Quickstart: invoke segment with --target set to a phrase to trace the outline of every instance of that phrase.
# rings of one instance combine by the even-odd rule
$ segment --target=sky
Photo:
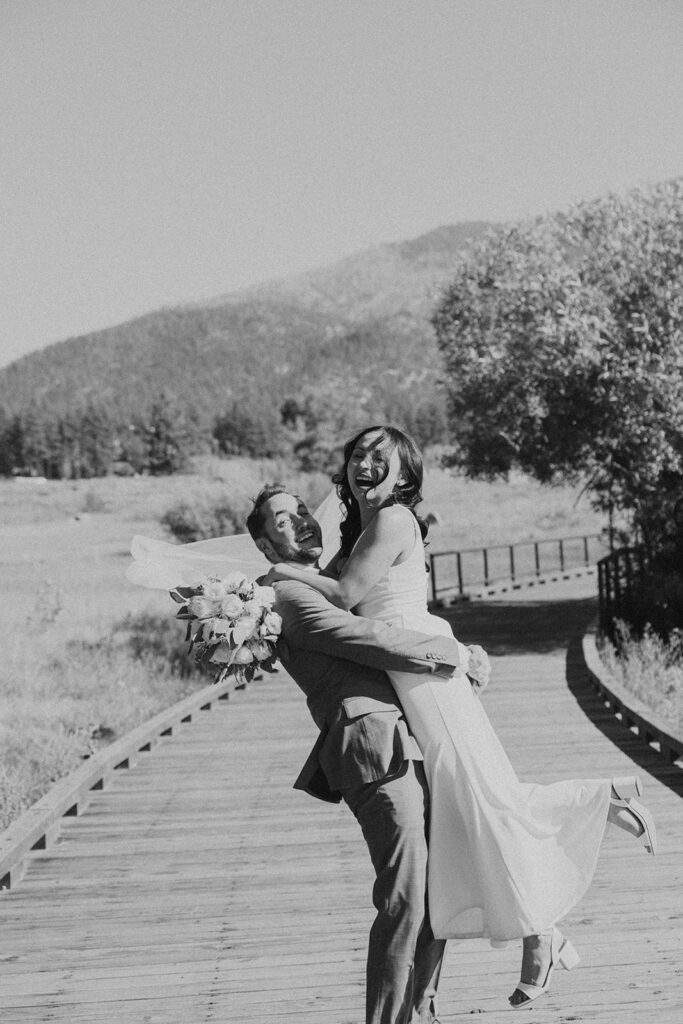
[[[0,365],[59,340],[117,323],[155,309],[233,292],[250,284],[291,275],[375,245],[414,237],[442,225],[471,220],[513,220],[565,208],[578,201],[683,174],[683,4],[678,0],[0,0]]]

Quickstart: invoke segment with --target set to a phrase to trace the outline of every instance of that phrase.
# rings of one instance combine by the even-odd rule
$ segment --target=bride
[[[633,798],[642,791],[639,778],[565,780],[547,786],[520,782],[466,675],[459,670],[451,679],[389,672],[412,731],[422,750],[431,796],[428,893],[431,922],[436,938],[487,936],[494,945],[523,938],[522,977],[509,1002],[515,1009],[527,1004],[547,990],[555,966],[573,967],[579,959],[570,941],[563,936],[556,924],[579,902],[592,880],[607,821],[642,839],[650,853],[655,851],[655,828],[649,812]],[[413,440],[391,426],[370,426],[346,443],[342,470],[334,479],[344,511],[340,551],[324,573],[317,575],[287,563],[273,565],[264,583],[299,579],[342,608],[426,633],[451,633],[447,623],[427,611],[427,586],[423,542],[426,530],[415,509],[421,500],[422,462]]]

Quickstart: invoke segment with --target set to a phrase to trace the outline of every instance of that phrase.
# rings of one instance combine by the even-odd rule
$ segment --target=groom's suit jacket
[[[403,711],[385,670],[448,674],[462,662],[463,647],[454,638],[426,635],[358,616],[337,608],[306,584],[290,581],[275,583],[276,609],[284,621],[278,653],[285,668],[306,695],[308,706],[320,734],[294,786],[324,800],[340,801],[342,790],[379,780],[398,771],[405,760],[422,760],[422,753],[407,727]]]

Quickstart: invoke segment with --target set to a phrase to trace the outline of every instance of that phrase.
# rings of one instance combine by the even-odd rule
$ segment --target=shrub
[[[184,641],[185,627],[174,619],[171,607],[169,613],[170,617],[148,613],[141,615],[129,615],[116,626],[117,632],[125,635],[125,647],[133,658],[149,664],[153,663],[157,671],[162,665],[162,671],[170,673],[182,679],[201,675],[203,670],[188,652],[188,644]],[[211,681],[207,675],[206,682]]]
[[[647,624],[640,637],[622,620],[617,620],[617,645],[604,641],[601,647],[601,656],[608,669],[626,689],[670,723],[679,734],[683,733],[683,631],[679,629],[672,631],[667,641],[659,635]]]
[[[87,513],[96,513],[108,511],[108,506],[104,497],[92,488],[90,488],[83,494],[82,507],[82,512]]]
[[[629,596],[629,600],[624,609],[624,615],[634,636],[641,636],[647,630],[657,634],[665,641],[683,627],[683,577],[677,573],[655,568]],[[617,647],[620,641],[618,633]]]
[[[161,518],[161,522],[177,540],[184,543],[242,532],[248,509],[246,501],[236,502],[223,496],[215,499],[199,496],[191,502],[183,501],[170,508]]]

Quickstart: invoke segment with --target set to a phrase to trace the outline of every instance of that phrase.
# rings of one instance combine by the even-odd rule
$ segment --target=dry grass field
[[[192,473],[166,478],[109,478],[81,481],[0,480],[0,573],[3,615],[3,653],[0,662],[0,828],[6,825],[57,778],[77,765],[81,758],[205,682],[184,659],[183,629],[173,619],[173,605],[166,595],[130,586],[124,576],[132,534],[165,535],[159,521],[165,510],[180,501],[212,500],[227,496],[236,507],[245,507],[262,482],[277,479],[293,484],[314,507],[330,487],[323,475],[304,477],[281,464],[208,458],[198,463]],[[586,500],[567,488],[546,489],[522,477],[495,484],[467,481],[435,468],[428,470],[424,492],[426,510],[438,513],[441,521],[432,532],[431,551],[596,531],[605,525]]]

